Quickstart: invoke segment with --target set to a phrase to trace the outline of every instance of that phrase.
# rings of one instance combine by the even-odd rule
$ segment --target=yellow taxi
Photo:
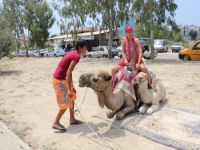
[[[192,60],[200,60],[200,41],[198,41],[191,47],[193,48],[184,49],[180,51],[179,52],[179,59],[181,59],[185,61]]]

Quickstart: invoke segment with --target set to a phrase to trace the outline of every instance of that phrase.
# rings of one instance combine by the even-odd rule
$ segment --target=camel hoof
[[[144,114],[146,110],[145,111],[144,107],[140,107],[139,110],[140,113],[143,114]]]
[[[152,115],[153,113],[153,109],[151,108],[150,107],[147,111],[148,116],[149,115]]]
[[[120,112],[116,114],[116,118],[117,120],[121,120],[124,116],[125,114],[121,112]]]
[[[108,112],[106,114],[108,119],[109,118],[113,118],[113,116],[114,116],[112,112]]]

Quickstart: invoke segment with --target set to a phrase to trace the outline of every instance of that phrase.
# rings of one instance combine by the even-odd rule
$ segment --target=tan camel
[[[166,90],[164,86],[163,85],[160,80],[156,79],[153,84],[154,89],[148,89],[148,84],[147,77],[146,73],[142,72],[141,72],[135,77],[135,81],[134,84],[138,84],[138,92],[140,96],[141,100],[144,104],[139,108],[139,112],[141,113],[145,113],[147,110],[147,114],[151,114],[159,109],[159,105],[160,101],[162,101],[166,100]],[[150,108],[147,107],[147,104],[151,104]]]
[[[82,74],[79,79],[79,86],[82,87],[88,87],[94,90],[97,95],[99,104],[102,109],[105,105],[109,110],[110,108],[111,112],[107,112],[107,117],[110,118],[112,118],[116,113],[116,119],[119,120],[121,119],[127,114],[134,111],[136,107],[135,100],[129,95],[122,90],[119,89],[118,91],[113,93],[112,84],[112,80],[111,82],[112,77],[108,72],[102,71],[96,74],[90,73]]]

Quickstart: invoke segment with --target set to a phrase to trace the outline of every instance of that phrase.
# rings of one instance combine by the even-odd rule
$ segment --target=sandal
[[[85,123],[84,122],[77,120],[73,121],[75,122],[70,122],[70,125],[77,125]]]
[[[52,128],[63,132],[64,131],[66,131],[66,129],[63,125],[59,124],[57,125],[53,125]]]

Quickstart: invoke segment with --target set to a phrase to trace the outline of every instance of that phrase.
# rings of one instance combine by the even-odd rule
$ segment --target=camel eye
[[[98,80],[98,78],[93,78],[93,82],[97,82]]]

